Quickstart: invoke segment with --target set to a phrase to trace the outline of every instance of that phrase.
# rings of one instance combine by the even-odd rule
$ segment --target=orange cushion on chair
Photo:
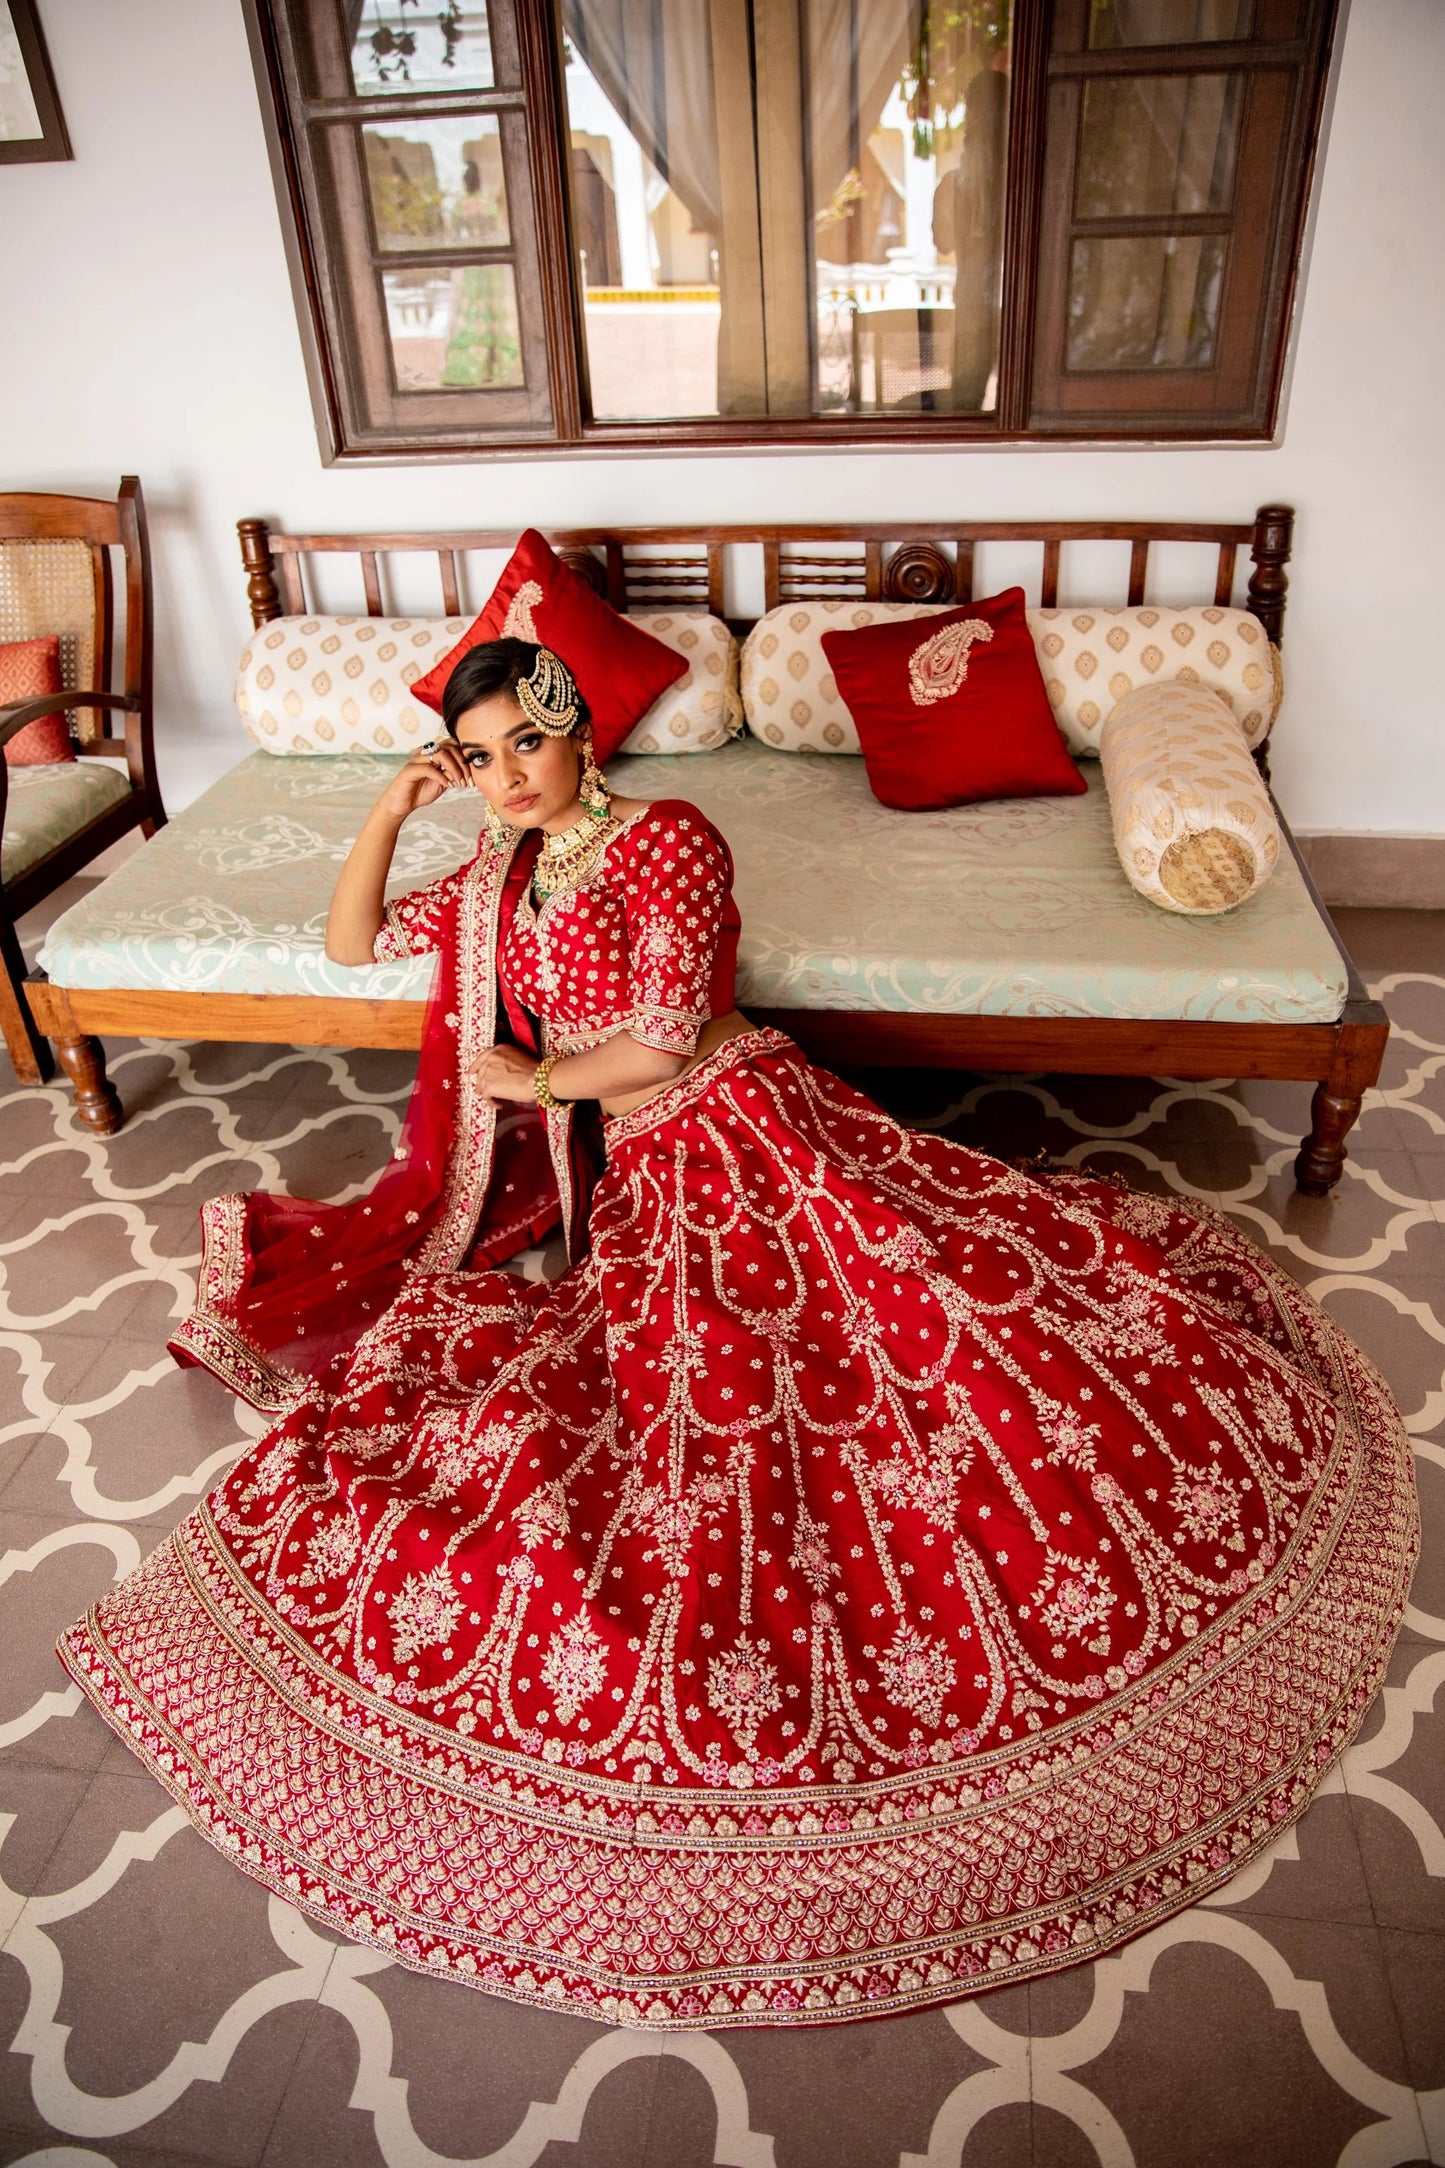
[[[871,789],[881,804],[914,811],[1000,798],[1083,793],[1088,787],[1064,744],[1050,706],[1026,618],[1021,587],[944,613],[822,634],[822,647],[858,733]]]
[[[0,644],[0,710],[62,690],[58,636],[52,634],[28,640]],[[4,744],[4,757],[8,766],[31,766],[76,760],[64,710],[35,719]]]
[[[547,645],[567,664],[591,710],[594,751],[598,763],[605,763],[664,691],[689,670],[689,659],[623,618],[557,556],[539,533],[529,529],[521,538],[490,599],[462,639],[411,688],[414,696],[440,714],[445,686],[457,663],[473,646],[508,635]]]

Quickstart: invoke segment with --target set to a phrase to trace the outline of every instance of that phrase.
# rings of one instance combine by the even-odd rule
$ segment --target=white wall
[[[163,782],[178,807],[249,747],[229,706],[229,676],[248,626],[233,530],[238,515],[269,512],[294,529],[658,521],[1126,515],[1239,519],[1265,500],[1293,501],[1300,517],[1286,649],[1290,691],[1273,763],[1283,802],[1298,828],[1445,836],[1445,731],[1439,682],[1419,635],[1445,589],[1440,510],[1445,302],[1438,241],[1445,163],[1445,11],[1436,0],[1356,0],[1348,24],[1284,439],[1279,449],[821,453],[548,460],[327,471],[319,459],[248,50],[237,0],[42,0],[43,24],[76,157],[72,164],[0,167],[0,407],[4,487],[111,489],[122,470],[141,474],[151,511],[158,590],[159,713]]]

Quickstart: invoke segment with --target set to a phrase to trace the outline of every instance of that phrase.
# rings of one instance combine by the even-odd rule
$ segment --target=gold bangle
[[[533,1089],[538,1106],[544,1110],[559,1110],[564,1103],[555,1098],[550,1086],[550,1076],[553,1066],[560,1057],[556,1052],[542,1058],[538,1063],[534,1072]]]

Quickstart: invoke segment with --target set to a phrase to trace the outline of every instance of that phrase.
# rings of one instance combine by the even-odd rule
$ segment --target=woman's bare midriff
[[[746,1034],[756,1028],[742,1013],[735,1010],[721,1017],[711,1019],[702,1031],[696,1051],[675,1076],[636,1092],[613,1098],[601,1103],[601,1111],[609,1118],[633,1112],[661,1093],[669,1089],[727,1040]]]

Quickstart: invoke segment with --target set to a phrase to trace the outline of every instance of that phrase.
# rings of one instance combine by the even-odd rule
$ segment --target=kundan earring
[[[485,802],[485,822],[492,849],[499,854],[505,847],[512,831],[510,825],[489,802]]]
[[[611,806],[611,793],[600,770],[594,762],[591,732],[583,732],[580,742],[582,760],[578,786],[578,797],[586,812],[598,821],[608,819]]]

